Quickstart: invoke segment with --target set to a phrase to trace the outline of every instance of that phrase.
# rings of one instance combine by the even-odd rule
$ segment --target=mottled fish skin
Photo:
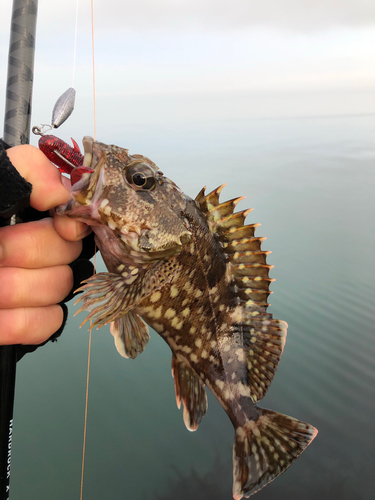
[[[284,346],[287,326],[285,322],[276,320],[267,312],[271,267],[266,262],[267,252],[261,250],[262,239],[254,236],[258,224],[244,225],[245,219],[250,211],[233,212],[241,198],[220,203],[219,196],[223,186],[206,195],[203,188],[194,201],[187,196],[148,159],[140,155],[129,155],[127,150],[103,144],[86,137],[83,142],[85,151],[84,166],[94,168],[94,174],[86,174],[72,187],[71,197],[66,206],[58,208],[58,213],[79,219],[93,226],[97,243],[109,272],[96,274],[83,287],[82,310],[88,310],[94,327],[110,323],[117,349],[123,356],[135,358],[143,350],[149,339],[147,323],[163,337],[172,350],[172,368],[178,407],[184,403],[184,422],[189,430],[196,430],[207,409],[206,386],[210,389],[226,411],[235,428],[235,441],[233,451],[233,496],[237,500],[255,493],[281,473],[291,464],[316,436],[317,430],[310,425],[273,411],[260,408],[257,403],[265,394],[274,376]]]

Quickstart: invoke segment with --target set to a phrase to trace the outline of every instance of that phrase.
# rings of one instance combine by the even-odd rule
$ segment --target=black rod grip
[[[0,421],[0,500],[9,500],[9,495],[10,472],[11,460],[11,452],[13,429],[13,411],[15,387],[17,348],[13,345],[7,346],[0,346],[0,412],[1,416]]]

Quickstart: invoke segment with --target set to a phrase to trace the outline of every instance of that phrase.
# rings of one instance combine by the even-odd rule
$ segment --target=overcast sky
[[[147,0],[133,1],[95,0],[94,7],[97,106],[102,121],[109,117],[118,125],[124,114],[142,116],[143,120],[155,121],[162,107],[165,120],[210,117],[223,119],[245,115],[264,116],[280,115],[374,113],[375,55],[375,2],[371,0]],[[72,84],[76,0],[39,0],[34,96],[34,116],[50,116],[55,99]],[[76,78],[78,119],[85,121],[91,105],[92,83],[91,66],[90,0],[79,0]],[[5,0],[0,21],[0,113],[3,117],[11,8],[12,0]]]
[[[146,0],[132,1],[94,0],[94,7],[98,22],[97,29],[106,31],[115,29],[124,30],[167,30],[195,29],[199,30],[216,29],[228,31],[257,26],[263,26],[299,32],[318,31],[338,26],[361,27],[374,24],[375,8],[373,0],[229,0]],[[57,19],[61,25],[69,22],[75,14],[76,0],[56,0],[52,9],[50,0],[39,0],[40,10],[39,14],[42,22],[50,23],[49,30],[54,31],[54,23]],[[79,12],[86,13],[90,11],[90,0],[79,0]],[[91,21],[88,15],[86,25]]]

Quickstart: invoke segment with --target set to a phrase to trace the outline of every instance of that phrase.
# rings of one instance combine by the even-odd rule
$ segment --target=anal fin
[[[177,405],[180,409],[182,400],[184,406],[183,413],[184,422],[188,430],[193,431],[197,429],[199,424],[206,413],[208,405],[205,385],[193,369],[188,366],[184,361],[180,360],[173,354],[172,361],[172,374],[174,378]]]
[[[114,338],[116,347],[118,351],[123,357],[135,359],[144,349],[150,339],[148,327],[139,315],[132,311],[127,313],[110,324],[110,331]]]

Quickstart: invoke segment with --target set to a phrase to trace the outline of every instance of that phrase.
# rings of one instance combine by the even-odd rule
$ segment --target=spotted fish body
[[[87,173],[72,187],[70,201],[57,212],[92,224],[98,245],[109,272],[96,274],[83,285],[82,310],[91,311],[85,321],[92,320],[92,327],[109,323],[118,351],[125,357],[135,358],[145,347],[149,339],[147,323],[160,334],[172,349],[172,370],[178,407],[184,405],[183,418],[188,429],[196,430],[207,409],[206,386],[210,389],[226,411],[235,428],[235,439],[233,451],[233,495],[236,500],[253,494],[283,472],[302,452],[316,435],[317,430],[310,425],[273,411],[260,408],[257,403],[265,394],[274,376],[285,342],[287,324],[267,313],[271,266],[266,263],[267,252],[261,250],[262,239],[254,235],[257,224],[245,225],[245,219],[250,211],[233,212],[240,198],[220,203],[219,196],[223,186],[206,195],[204,188],[194,200],[187,196],[148,159],[140,155],[129,155],[127,150],[103,144],[86,137],[83,142],[85,151],[84,167],[95,169],[93,174]]]

